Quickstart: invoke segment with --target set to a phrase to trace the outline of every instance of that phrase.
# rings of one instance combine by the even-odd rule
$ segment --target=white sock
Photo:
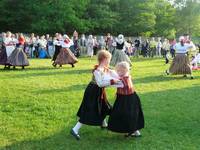
[[[108,127],[107,122],[105,118],[102,123],[103,128],[104,127],[107,127],[107,125]]]
[[[81,128],[83,124],[79,122],[76,122],[78,123],[74,126],[73,130],[77,135],[79,132],[80,127]]]

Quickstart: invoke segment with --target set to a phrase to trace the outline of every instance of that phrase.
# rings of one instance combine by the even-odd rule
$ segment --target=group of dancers
[[[102,128],[106,128],[111,131],[121,133],[125,133],[125,137],[141,137],[140,129],[144,128],[144,117],[139,96],[138,96],[132,83],[131,77],[129,72],[130,66],[128,62],[124,61],[117,63],[114,70],[109,69],[109,65],[111,60],[112,55],[108,51],[104,50],[99,50],[97,57],[98,64],[94,68],[92,72],[92,80],[88,85],[85,91],[82,102],[79,109],[77,113],[79,120],[73,128],[71,129],[70,134],[78,140],[80,140],[80,136],[79,133],[80,129],[83,125],[98,126]],[[110,104],[106,96],[106,92],[105,88],[109,86],[117,88],[116,99],[113,108]],[[108,114],[109,116],[108,122],[107,124],[106,117]]]
[[[23,49],[23,47],[25,40],[23,34],[20,34],[17,40],[13,34],[10,33],[12,32],[7,32],[6,36],[3,40],[3,44],[1,45],[0,52],[0,65],[5,65],[5,69],[10,69],[11,65],[14,68],[18,66],[23,68],[22,69],[26,68],[25,67],[25,66],[29,66],[29,62],[25,53]]]
[[[11,32],[7,32],[7,34],[3,36],[0,46],[0,65],[5,65],[4,69],[9,69],[12,65],[14,69],[18,66],[23,68],[24,70],[25,66],[29,66],[29,63],[26,51],[25,50],[25,38],[23,34],[19,34],[16,38],[14,33],[13,35]],[[78,60],[71,51],[70,48],[74,44],[72,40],[66,35],[56,34],[56,37],[54,41],[55,49],[55,51],[52,58],[53,64],[52,64],[55,68],[58,64],[61,68],[63,66],[61,65],[69,64],[73,66],[74,68],[74,64],[78,62]],[[39,42],[40,43],[40,47],[42,48],[46,47],[44,36],[42,36]],[[46,51],[41,49],[40,53],[40,55],[43,55],[43,51]],[[34,46],[31,44],[32,50]]]

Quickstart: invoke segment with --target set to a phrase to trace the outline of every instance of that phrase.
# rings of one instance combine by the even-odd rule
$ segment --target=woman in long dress
[[[176,75],[184,75],[184,77],[187,77],[187,74],[189,74],[192,80],[193,78],[192,73],[192,69],[190,65],[189,58],[187,55],[188,51],[188,49],[192,47],[193,45],[185,43],[184,41],[184,37],[181,36],[179,39],[179,43],[175,44],[174,49],[175,47],[176,53],[176,55],[169,69],[170,70],[166,70],[166,74],[169,75],[169,74]]]
[[[74,66],[74,64],[78,62],[78,60],[74,55],[69,48],[72,44],[73,46],[73,41],[69,39],[70,38],[66,35],[63,36],[64,40],[64,41],[61,42],[61,45],[62,47],[59,54],[58,55],[55,61],[55,63],[54,67],[57,67],[55,66],[60,65],[61,68],[63,66],[61,65],[70,64],[73,68]]]
[[[113,55],[111,61],[111,66],[115,66],[119,63],[123,61],[127,61],[125,62],[129,63],[130,67],[132,65],[130,60],[126,53],[125,54],[126,47],[124,37],[121,33],[116,40],[116,48],[113,53]]]
[[[18,41],[18,45],[8,58],[8,64],[14,68],[17,66],[22,67],[23,70],[26,67],[24,66],[29,66],[29,62],[27,58],[27,56],[24,51],[24,47],[25,39],[23,35],[24,34],[20,34]]]

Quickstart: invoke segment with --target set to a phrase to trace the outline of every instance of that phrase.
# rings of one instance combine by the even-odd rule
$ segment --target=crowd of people
[[[65,64],[69,64],[73,67],[76,62],[78,62],[78,56],[87,56],[91,57],[94,55],[96,55],[99,50],[104,49],[108,50],[113,56],[111,61],[111,65],[114,66],[121,61],[127,61],[131,67],[132,64],[129,58],[131,56],[139,57],[140,55],[144,57],[161,57],[165,58],[166,65],[169,62],[170,58],[174,58],[176,53],[175,46],[177,44],[176,39],[170,40],[166,38],[140,38],[142,37],[132,38],[131,37],[125,38],[121,33],[117,38],[108,33],[107,36],[96,36],[90,35],[86,37],[83,33],[80,37],[77,31],[74,31],[73,35],[71,38],[65,34],[64,35],[57,33],[53,36],[48,35],[36,36],[33,32],[30,36],[29,34],[24,35],[21,33],[14,34],[10,32],[0,34],[0,65],[5,65],[5,68],[20,66],[23,68],[29,65],[28,58],[52,58],[53,64],[52,64],[55,68],[58,64],[60,67]],[[187,52],[194,68],[194,70],[198,68],[198,52],[199,45],[195,46],[191,40],[190,40],[188,35],[184,35],[184,39],[186,43],[190,42],[193,46]]]

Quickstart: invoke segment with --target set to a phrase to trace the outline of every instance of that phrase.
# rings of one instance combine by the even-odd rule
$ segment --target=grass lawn
[[[134,80],[134,84],[142,102],[145,118],[145,129],[142,130],[142,137],[137,139],[133,138],[124,139],[123,135],[114,133],[95,127],[84,126],[80,131],[81,141],[77,141],[68,133],[77,120],[76,113],[82,100],[84,90],[91,79],[91,69],[95,63],[95,58],[91,60],[87,58],[80,58],[78,63],[74,69],[69,66],[65,66],[60,69],[54,69],[51,65],[50,60],[35,60],[37,59],[30,60],[31,66],[24,70],[19,69],[15,70],[3,70],[3,66],[0,67],[0,149],[5,150],[73,150],[79,149],[84,150],[149,150],[200,150],[200,71],[194,71],[194,80],[180,76],[168,76],[164,75],[164,70],[169,66],[164,64],[164,60],[160,59],[133,59],[133,67],[131,71]],[[108,88],[107,91],[110,103],[114,102],[115,88]]]

